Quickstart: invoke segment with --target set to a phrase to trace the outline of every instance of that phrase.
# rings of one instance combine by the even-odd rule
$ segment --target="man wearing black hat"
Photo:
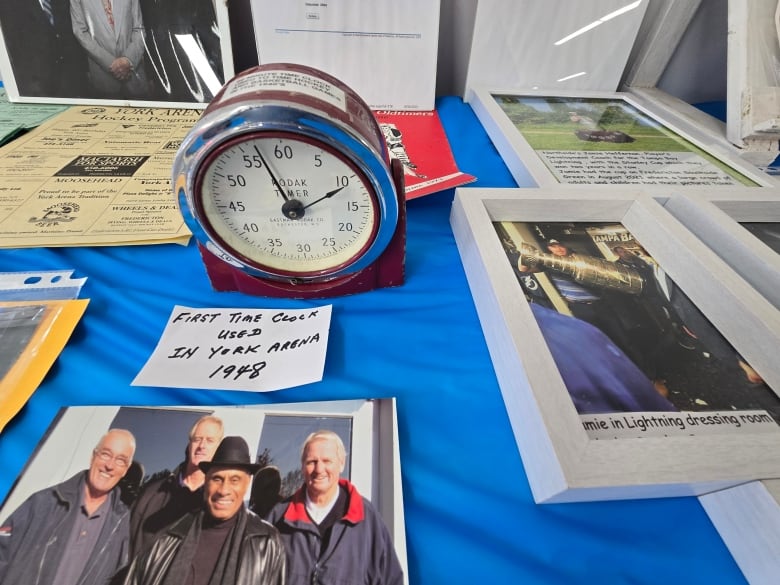
[[[198,419],[190,430],[185,451],[185,460],[169,475],[149,482],[143,486],[142,491],[131,510],[130,529],[131,558],[144,552],[166,528],[190,512],[201,508],[203,500],[203,485],[206,477],[199,466],[200,462],[211,460],[224,435],[223,420],[213,415],[207,415]]]
[[[286,569],[283,545],[276,529],[245,508],[244,500],[249,488],[252,476],[260,466],[251,463],[248,446],[242,437],[229,437],[223,439],[210,462],[203,461],[198,465],[206,475],[204,487],[204,503],[202,508],[187,515],[163,532],[150,548],[134,560],[125,579],[125,585],[282,585],[285,581]]]

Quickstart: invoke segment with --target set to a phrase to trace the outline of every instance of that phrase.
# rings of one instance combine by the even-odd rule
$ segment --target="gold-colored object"
[[[638,271],[622,264],[605,260],[591,256],[572,254],[568,256],[559,256],[544,253],[530,244],[522,243],[520,253],[520,263],[529,268],[542,268],[564,274],[581,284],[620,291],[629,294],[640,294],[644,287],[644,279]]]

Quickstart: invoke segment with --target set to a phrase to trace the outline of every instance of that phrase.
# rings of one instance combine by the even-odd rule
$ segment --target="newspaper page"
[[[93,106],[72,107],[0,149],[0,247],[32,247],[130,245],[169,243],[186,244],[191,234],[184,223],[171,186],[171,167],[180,142],[202,113],[198,110],[188,109]]]

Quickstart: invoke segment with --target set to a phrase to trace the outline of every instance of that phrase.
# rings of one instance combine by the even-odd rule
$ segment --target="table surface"
[[[470,583],[745,583],[742,574],[696,498],[689,498],[536,505],[533,501],[449,223],[453,189],[409,201],[405,284],[400,287],[333,299],[332,327],[323,381],[305,386],[268,393],[133,387],[130,383],[151,354],[174,304],[201,307],[309,307],[323,302],[264,299],[212,291],[195,245],[0,249],[0,271],[56,270],[75,269],[74,277],[88,277],[80,297],[91,299],[87,311],[61,355],[31,399],[0,435],[0,499],[4,498],[60,406],[77,405],[163,405],[269,403],[396,396],[397,404],[409,575],[411,584]],[[515,187],[515,183],[469,106],[458,97],[439,97],[436,105],[460,170],[479,178],[468,187]]]

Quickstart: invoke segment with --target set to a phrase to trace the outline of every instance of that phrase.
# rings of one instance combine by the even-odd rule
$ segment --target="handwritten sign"
[[[178,306],[174,308],[161,338],[151,357],[133,381],[131,385],[141,386],[258,391],[270,391],[321,381],[323,374],[332,306],[326,306],[303,309],[234,309],[224,308],[200,309]]]

